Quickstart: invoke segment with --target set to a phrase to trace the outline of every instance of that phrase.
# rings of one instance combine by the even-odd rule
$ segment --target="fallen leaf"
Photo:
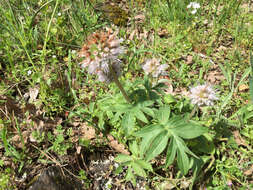
[[[244,175],[248,176],[253,174],[253,165],[251,165],[251,167],[243,173],[246,174]]]
[[[39,87],[37,86],[33,87],[35,88],[30,88],[29,91],[29,97],[30,97],[29,101],[30,103],[36,100],[37,97],[39,92]]]
[[[113,136],[109,135],[107,137],[109,141],[109,145],[118,152],[124,154],[128,155],[130,154],[128,150],[126,149],[124,145],[120,143],[116,140],[115,140]]]
[[[192,64],[193,64],[193,56],[192,55],[188,55],[186,59],[186,64],[189,64],[187,65]]]
[[[160,28],[158,31],[158,33],[159,37],[163,38],[164,37],[168,37],[169,35],[169,34],[168,30],[164,28]]]
[[[134,17],[135,23],[140,23],[144,22],[145,18],[145,15],[141,14],[139,15],[137,15]]]
[[[137,32],[137,30],[133,30],[129,36],[129,38],[128,39],[132,41]]]
[[[81,150],[81,146],[79,146],[75,149],[77,149],[77,154],[80,154]]]
[[[239,86],[239,92],[241,92],[249,90],[249,86],[247,84],[243,84]]]
[[[81,137],[85,139],[90,140],[96,137],[96,132],[94,128],[89,126],[85,123],[83,123],[80,125],[81,133]]]
[[[247,147],[247,145],[245,141],[241,136],[238,130],[232,132],[234,136],[235,141],[238,145],[242,145]]]

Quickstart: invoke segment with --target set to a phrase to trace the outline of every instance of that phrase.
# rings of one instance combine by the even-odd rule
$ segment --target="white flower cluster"
[[[88,37],[86,42],[79,53],[80,58],[84,57],[84,59],[80,64],[82,68],[88,67],[88,71],[90,74],[94,74],[98,76],[98,80],[104,82],[110,83],[113,79],[112,75],[110,71],[110,65],[118,77],[120,76],[121,72],[121,62],[118,58],[118,56],[125,53],[125,48],[119,44],[123,41],[123,39],[119,39],[116,37],[116,33],[113,33],[111,29],[107,29],[107,31],[101,31],[94,33],[90,36]]]
[[[216,100],[218,100],[218,97],[216,96],[216,92],[217,91],[213,90],[212,86],[206,83],[205,84],[190,88],[190,90],[191,94],[189,96],[192,102],[192,104],[197,104],[195,105],[201,106],[205,105],[210,106],[214,104],[212,103]]]
[[[200,4],[196,2],[190,2],[190,3],[187,7],[187,9],[192,9],[191,14],[196,14],[198,8],[199,9],[200,8]]]
[[[154,77],[158,77],[160,75],[165,75],[166,72],[165,72],[168,67],[168,65],[166,64],[160,64],[160,60],[155,58],[151,58],[153,59],[149,59],[145,61],[142,67],[144,71],[146,74],[150,74]]]

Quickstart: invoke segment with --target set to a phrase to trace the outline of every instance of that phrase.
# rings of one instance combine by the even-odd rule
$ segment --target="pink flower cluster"
[[[190,88],[190,96],[189,96],[192,102],[192,104],[197,104],[195,105],[201,106],[205,105],[209,106],[213,105],[215,100],[218,100],[218,97],[216,96],[216,92],[212,87],[212,86],[206,83],[205,84]]]
[[[90,74],[94,74],[98,76],[98,80],[104,82],[110,83],[113,79],[112,75],[110,71],[110,66],[114,70],[115,74],[119,77],[121,73],[121,62],[119,58],[118,59],[119,55],[124,54],[126,51],[124,47],[120,45],[123,40],[116,37],[117,33],[113,32],[110,28],[105,31],[99,31],[94,33],[90,36],[87,39],[81,50],[78,54],[80,58],[84,58],[80,64],[82,68],[87,67]]]
[[[153,77],[157,77],[161,75],[165,75],[166,71],[166,70],[168,67],[168,65],[166,64],[161,64],[159,59],[153,58],[151,59],[147,59],[144,63],[142,67],[145,73],[147,74],[151,74]]]

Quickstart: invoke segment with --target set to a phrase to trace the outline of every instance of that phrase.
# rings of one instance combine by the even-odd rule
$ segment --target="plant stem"
[[[188,118],[188,121],[192,118],[196,111],[197,111],[198,107],[196,104],[193,109]]]
[[[112,75],[113,76],[113,80],[115,83],[119,88],[124,97],[128,103],[131,103],[131,101],[124,89],[119,81],[117,76],[113,68],[112,67],[112,66],[109,62],[110,72]]]

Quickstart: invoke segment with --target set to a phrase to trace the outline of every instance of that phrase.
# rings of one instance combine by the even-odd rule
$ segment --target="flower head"
[[[231,187],[233,184],[231,180],[229,180],[228,182],[227,180],[227,185]]]
[[[94,33],[90,36],[88,37],[86,42],[79,53],[80,58],[84,57],[84,59],[80,64],[82,68],[83,68],[87,67],[90,74],[94,74],[98,76],[98,80],[102,81],[103,82],[108,82],[108,83],[112,81],[112,75],[110,72],[110,65],[118,77],[120,76],[121,72],[121,62],[118,58],[118,56],[125,53],[125,48],[119,44],[123,41],[123,39],[119,39],[116,37],[116,33],[114,33],[111,29],[107,29],[107,31],[99,31]]]
[[[198,9],[200,8],[200,4],[196,2],[189,2],[191,3],[187,6],[188,10],[189,8]]]
[[[28,76],[32,74],[32,71],[30,70],[28,70],[27,73]]]
[[[160,64],[160,60],[155,58],[151,58],[153,59],[149,59],[145,61],[142,67],[145,73],[148,74],[152,74],[153,77],[158,77],[160,75],[164,75],[166,70],[168,67],[168,65],[166,64]]]
[[[191,92],[190,96],[189,96],[192,102],[192,104],[197,104],[195,105],[201,106],[205,105],[210,106],[214,104],[212,103],[216,100],[218,100],[218,97],[216,96],[216,92],[217,91],[213,90],[212,86],[206,83],[205,84],[190,88],[190,92]]]
[[[192,9],[191,14],[196,14],[198,8],[199,9],[200,8],[200,4],[196,2],[190,2],[190,3],[187,7],[187,9]]]

